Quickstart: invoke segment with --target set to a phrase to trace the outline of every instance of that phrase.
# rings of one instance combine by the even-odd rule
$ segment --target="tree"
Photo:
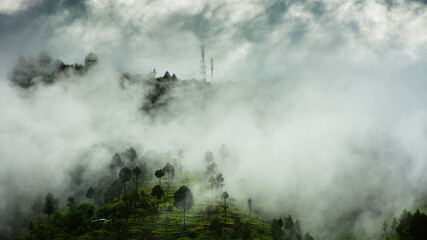
[[[281,228],[279,222],[280,221],[275,218],[272,221],[271,225],[272,239],[275,240],[280,240],[281,238]]]
[[[205,160],[208,166],[211,162],[213,162],[214,158],[213,153],[209,151],[208,150],[205,154]]]
[[[216,178],[213,176],[212,175],[209,179],[209,181],[211,185],[211,192],[212,202],[214,198],[214,189],[216,181]]]
[[[226,209],[227,209],[226,199],[227,200],[229,196],[227,192],[225,190],[221,196],[222,199],[224,199],[224,214],[225,212],[224,219],[224,224],[226,224],[226,219],[227,213]]]
[[[170,172],[170,178],[171,184],[173,184],[173,180],[175,177],[175,171],[173,166],[172,165]],[[169,179],[169,176],[168,177]]]
[[[174,193],[174,197],[175,205],[177,208],[183,208],[184,218],[184,231],[186,230],[186,226],[185,217],[186,210],[190,210],[193,205],[194,201],[193,195],[191,191],[188,187],[184,186],[182,186]]]
[[[282,237],[282,231],[283,223],[282,218],[279,218],[278,222],[279,232],[278,231],[279,235],[279,239],[283,238]]]
[[[110,167],[112,169],[116,168],[117,167],[123,167],[123,165],[124,165],[122,160],[119,154],[117,153],[115,153],[112,158],[111,160]]]
[[[135,188],[137,192],[138,190],[138,178],[141,173],[141,170],[138,166],[134,168],[133,171],[132,171],[135,176]]]
[[[132,162],[136,162],[135,161],[137,158],[137,154],[133,147],[130,147],[125,153],[126,157]]]
[[[119,174],[119,178],[122,184],[124,184],[124,195],[126,195],[126,182],[130,180],[132,175],[131,170],[127,167],[125,167],[121,169]]]
[[[382,226],[382,231],[383,229],[384,234],[386,234],[388,226],[386,222],[384,222]]]
[[[89,68],[97,64],[98,60],[98,56],[93,53],[89,53],[86,57],[84,61],[85,65],[85,68]]]
[[[393,231],[395,231],[398,225],[398,221],[397,221],[396,217],[394,217],[392,223],[391,227]]]
[[[252,211],[252,200],[250,197],[248,200],[248,207],[251,214]]]
[[[302,234],[301,225],[299,221],[300,220],[296,220],[295,222],[294,229],[295,236],[296,236],[298,240],[302,240]]]
[[[216,177],[216,183],[217,191],[220,187],[221,188],[225,186],[224,182],[224,178],[222,173],[218,173]]]
[[[305,236],[304,235],[304,240],[315,240],[314,237],[313,237],[307,232]]]
[[[295,233],[294,229],[294,225],[295,225],[293,220],[290,214],[285,220],[284,222],[284,226],[287,231],[288,229],[289,234],[289,238],[292,239],[295,234],[293,233]]]
[[[87,196],[85,197],[91,200],[91,205],[92,203],[92,201],[95,191],[91,186],[87,191],[85,196]]]
[[[75,202],[74,198],[70,196],[67,200],[67,208],[68,206],[70,213],[73,209],[75,204]]]
[[[161,168],[159,171],[158,169],[155,173],[155,175],[158,179],[159,177],[159,184],[161,187],[161,179],[165,174]]]
[[[45,200],[45,205],[43,211],[43,213],[48,215],[48,218],[50,218],[51,214],[54,214],[57,210],[57,198],[56,200],[50,192],[46,195]]]
[[[159,218],[159,203],[161,199],[164,195],[164,191],[161,187],[160,185],[157,185],[153,187],[151,195],[155,197],[156,197],[157,213],[157,218]]]
[[[217,169],[217,164],[215,162],[211,162],[211,163],[207,165],[207,167],[206,172],[207,176],[211,176],[214,175]]]
[[[169,162],[163,167],[162,171],[166,174],[167,174],[168,178],[168,189],[170,185],[170,175],[172,171],[174,171],[173,169],[173,165],[170,165]]]

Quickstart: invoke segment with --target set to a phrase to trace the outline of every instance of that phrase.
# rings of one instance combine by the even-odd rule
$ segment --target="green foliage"
[[[153,186],[157,185],[157,178],[147,182],[141,192],[134,191],[127,193],[111,204],[100,205],[96,207],[86,203],[78,205],[73,197],[74,207],[65,209],[59,212],[49,221],[38,224],[34,223],[33,231],[28,230],[25,239],[153,239],[212,239],[217,238],[234,239],[235,235],[239,239],[271,239],[271,232],[266,223],[256,215],[248,213],[245,206],[241,206],[232,199],[227,198],[227,225],[218,220],[224,218],[226,213],[222,211],[221,201],[216,202],[212,207],[210,199],[198,199],[196,205],[191,190],[184,186],[178,189],[173,186],[163,190],[164,194],[157,208],[157,196],[152,194]],[[183,176],[176,181],[191,184],[203,181],[199,176]],[[217,226],[222,230],[221,236],[212,231],[211,225],[215,218],[218,222]],[[186,207],[185,218],[183,214],[184,206]],[[186,219],[184,230],[182,223]],[[183,195],[186,203],[181,200]],[[206,189],[210,189],[207,184]],[[161,217],[157,217],[158,212]],[[150,194],[146,195],[149,190]],[[108,188],[104,191],[108,192]]]
[[[95,191],[91,186],[87,191],[85,196],[92,201],[93,197],[94,197]]]
[[[194,203],[194,200],[193,195],[191,191],[188,187],[184,186],[181,186],[174,194],[175,206],[179,208],[183,208],[185,210],[190,210]]]
[[[119,178],[122,184],[124,184],[124,196],[126,193],[126,182],[130,180],[132,175],[132,174],[131,170],[127,167],[125,167],[121,169],[119,174]]]
[[[159,217],[159,212],[158,208],[160,200],[161,200],[164,195],[164,191],[161,187],[160,185],[155,185],[157,186],[153,187],[151,195],[155,197],[156,197],[157,209],[157,217]]]
[[[185,216],[186,210],[190,210],[192,207],[194,203],[194,200],[193,195],[190,189],[189,188],[185,186],[181,186],[174,194],[174,201],[175,201],[174,205],[179,208],[183,208],[184,220],[184,232],[186,228],[186,220]]]
[[[141,175],[141,170],[137,165],[132,171],[132,172],[135,176],[135,190],[138,191],[138,180],[140,173]]]
[[[43,213],[48,215],[48,218],[50,218],[50,215],[53,214],[57,211],[57,206],[58,200],[54,198],[52,194],[50,193],[48,193],[45,198],[45,203],[43,211]]]
[[[165,174],[163,170],[161,168],[159,171],[158,169],[155,173],[155,175],[158,179],[159,177],[159,184],[161,187],[161,179]]]
[[[402,213],[399,219],[399,223],[396,230],[401,240],[420,240],[427,239],[427,215],[421,212],[417,209],[415,213],[413,214],[405,209]]]

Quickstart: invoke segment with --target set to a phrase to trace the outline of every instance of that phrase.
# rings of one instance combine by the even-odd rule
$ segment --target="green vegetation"
[[[211,204],[211,199],[199,199],[193,196],[189,187],[181,185],[186,184],[193,186],[204,181],[201,177],[189,175],[180,177],[168,188],[162,189],[154,179],[145,184],[140,192],[135,191],[126,194],[112,204],[93,205],[83,202],[78,203],[72,198],[68,199],[68,207],[54,213],[52,209],[47,212],[54,217],[43,219],[39,222],[31,222],[25,236],[16,239],[252,239],[272,239],[269,223],[255,214],[251,213],[239,203],[232,199],[227,200],[227,223],[219,220],[225,218],[225,212],[222,205],[222,198],[215,199],[215,204]],[[55,202],[52,193],[46,197],[50,209],[50,204]],[[210,187],[208,183],[202,188],[209,192]],[[153,194],[149,195],[144,194],[152,190]]]
[[[208,151],[205,156],[206,171],[199,175],[175,175],[174,166],[167,162],[162,169],[155,154],[150,157],[156,160],[151,168],[160,170],[148,170],[147,164],[138,159],[135,150],[131,148],[120,154],[114,154],[107,169],[109,176],[103,176],[96,185],[88,187],[80,196],[69,196],[64,205],[60,205],[59,199],[52,193],[47,193],[43,201],[35,202],[32,207],[36,215],[29,222],[27,231],[15,239],[47,240],[52,239],[74,239],[78,240],[89,239],[246,239],[301,240],[315,240],[309,232],[303,232],[300,221],[289,215],[283,218],[265,219],[258,215],[257,208],[253,209],[253,199],[238,201],[232,197],[234,193],[221,190],[225,187],[225,178],[214,161],[214,155]],[[382,232],[377,239],[384,240],[427,240],[427,215],[417,210],[413,213],[404,209],[400,217],[384,223],[381,227]],[[168,184],[162,187],[160,179],[167,174]],[[83,183],[81,179],[71,179],[79,185]],[[179,163],[174,159],[174,165]],[[180,173],[183,168],[179,165]],[[126,184],[128,181],[135,184]]]

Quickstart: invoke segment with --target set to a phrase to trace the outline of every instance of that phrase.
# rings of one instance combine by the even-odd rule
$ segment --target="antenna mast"
[[[206,73],[205,56],[205,49],[204,45],[201,45],[200,48],[201,52],[200,69],[200,80],[207,82],[206,81]]]

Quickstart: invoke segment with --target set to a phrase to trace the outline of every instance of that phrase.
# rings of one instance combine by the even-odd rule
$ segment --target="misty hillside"
[[[0,239],[189,239],[371,240],[426,240],[427,186],[427,2],[419,0],[316,0],[176,1],[126,0],[118,1],[78,0],[1,0],[0,8]],[[172,181],[167,185],[168,174]]]

